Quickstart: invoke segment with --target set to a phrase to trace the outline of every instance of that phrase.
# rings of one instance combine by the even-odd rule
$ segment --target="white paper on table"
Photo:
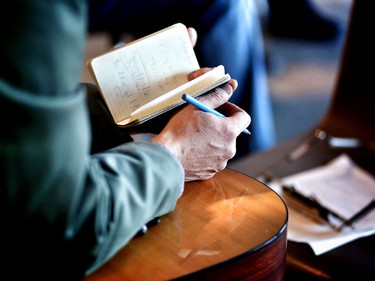
[[[323,166],[301,172],[281,179],[283,184],[292,184],[298,192],[308,197],[312,196],[318,200],[320,204],[336,212],[346,219],[348,219],[375,198],[375,178],[370,174],[355,164],[346,154],[342,154]],[[301,242],[309,244],[317,256],[356,239],[375,234],[375,209],[357,222],[354,229],[347,227],[340,232],[335,231],[328,225],[322,225],[315,222],[310,218],[289,207],[289,212],[288,231],[287,235],[289,241]],[[280,185],[273,181],[269,186],[281,195],[282,194]]]

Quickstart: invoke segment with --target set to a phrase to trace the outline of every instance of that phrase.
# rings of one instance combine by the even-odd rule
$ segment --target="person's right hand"
[[[243,110],[228,101],[237,86],[237,81],[232,79],[227,83],[203,96],[199,97],[199,100],[210,107],[219,109],[226,117],[219,117],[209,113],[203,112],[191,105],[188,105],[174,115],[163,130],[150,141],[164,145],[168,149],[180,160],[185,171],[185,181],[202,180],[210,178],[219,171],[225,168],[229,159],[233,158],[236,152],[236,138],[250,123],[250,116]]]

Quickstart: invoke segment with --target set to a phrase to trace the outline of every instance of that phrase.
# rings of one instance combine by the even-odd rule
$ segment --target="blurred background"
[[[269,88],[271,94],[275,120],[277,142],[279,143],[312,128],[322,117],[326,111],[334,88],[343,44],[352,1],[348,0],[309,0],[315,9],[324,16],[336,22],[340,30],[337,39],[325,42],[319,41],[297,40],[298,39],[276,37],[268,32],[266,23],[267,11],[267,0],[257,0],[262,17],[268,68]]]

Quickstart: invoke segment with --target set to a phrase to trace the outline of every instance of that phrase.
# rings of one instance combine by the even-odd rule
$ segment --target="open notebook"
[[[183,24],[178,23],[100,55],[87,61],[87,66],[105,101],[117,125],[122,126],[135,126],[176,107],[184,103],[180,96],[185,93],[195,97],[201,95],[218,86],[230,80],[230,75],[226,74],[223,66],[219,66],[189,82],[187,78],[188,74],[200,68],[186,28]]]

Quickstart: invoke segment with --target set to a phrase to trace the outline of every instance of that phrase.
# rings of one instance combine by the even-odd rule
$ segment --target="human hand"
[[[194,47],[197,41],[197,33],[195,29],[191,27],[188,27],[187,29],[190,39],[191,42],[193,47]]]
[[[155,142],[163,145],[170,150],[181,163],[185,171],[185,181],[202,180],[210,178],[219,171],[225,168],[229,159],[233,158],[236,152],[236,138],[250,123],[250,116],[243,110],[228,101],[237,86],[237,81],[232,79],[227,83],[211,91],[203,96],[199,97],[199,100],[210,107],[217,109],[225,115],[225,118],[219,117],[212,114],[203,112],[191,105],[186,106],[172,117],[164,129],[150,141]],[[198,76],[208,69],[201,69],[191,74],[191,78]]]

